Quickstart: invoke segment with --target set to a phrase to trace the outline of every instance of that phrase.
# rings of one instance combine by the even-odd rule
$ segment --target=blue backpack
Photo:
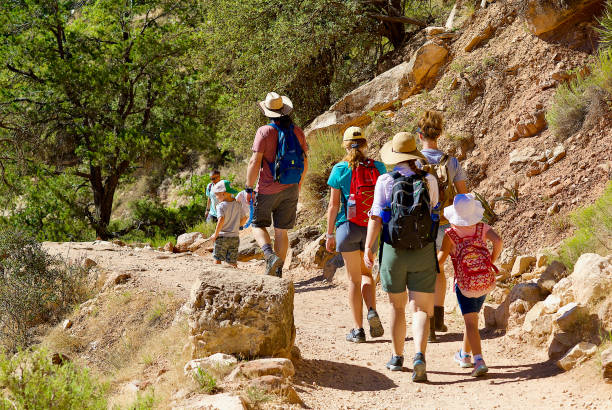
[[[273,122],[269,124],[278,131],[278,140],[276,156],[274,162],[269,164],[274,181],[283,184],[296,184],[300,182],[302,174],[304,170],[304,152],[298,139],[295,134],[293,125],[288,129],[283,129]]]

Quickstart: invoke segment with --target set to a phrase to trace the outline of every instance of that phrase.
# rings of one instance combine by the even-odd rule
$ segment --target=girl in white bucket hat
[[[484,209],[481,203],[475,199],[473,193],[456,195],[452,206],[444,207],[444,215],[452,226],[446,230],[438,256],[438,264],[443,273],[445,259],[450,255],[453,263],[455,283],[454,287],[460,309],[464,318],[465,328],[462,348],[455,354],[454,359],[462,368],[474,368],[471,375],[476,377],[484,375],[488,370],[482,355],[481,342],[478,326],[478,316],[488,292],[495,287],[495,273],[497,269],[493,264],[497,259],[501,252],[503,244],[501,239],[491,227],[481,221],[484,214]],[[489,254],[486,241],[491,241],[494,250]],[[472,364],[471,354],[475,356]]]

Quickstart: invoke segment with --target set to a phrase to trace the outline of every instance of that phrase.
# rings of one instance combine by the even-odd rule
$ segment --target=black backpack
[[[434,223],[430,211],[430,200],[424,175],[416,175],[405,176],[398,172],[392,172],[393,182],[390,213],[390,219],[387,226],[386,242],[395,248],[406,249],[420,249],[435,241]]]

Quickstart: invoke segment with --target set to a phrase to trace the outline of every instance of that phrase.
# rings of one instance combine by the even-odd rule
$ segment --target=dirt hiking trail
[[[463,319],[455,313],[446,314],[448,333],[439,333],[438,343],[429,343],[426,356],[429,383],[417,384],[411,381],[411,359],[414,353],[408,316],[404,372],[390,372],[385,367],[392,350],[389,333],[390,307],[385,293],[377,286],[377,309],[385,328],[385,336],[374,339],[370,338],[366,324],[367,343],[356,344],[345,342],[345,336],[352,326],[345,271],[340,268],[331,283],[324,281],[320,271],[298,268],[285,273],[286,277],[293,280],[295,287],[295,303],[294,312],[297,334],[295,343],[301,351],[301,359],[296,363],[295,388],[309,409],[348,409],[465,408],[534,409],[567,408],[612,409],[612,385],[603,383],[598,359],[591,360],[565,374],[549,361],[545,352],[493,331],[481,330],[484,357],[491,371],[483,378],[470,377],[470,369],[460,369],[453,360],[453,355],[461,346]],[[199,269],[212,263],[211,259],[189,254],[171,254],[142,249],[85,243],[46,243],[45,247],[52,252],[73,258],[89,257],[108,270],[129,272],[136,285],[155,290],[169,290],[179,297],[187,299],[190,289]],[[263,261],[239,263],[239,268],[247,274],[263,274]],[[448,294],[447,303],[455,296]]]

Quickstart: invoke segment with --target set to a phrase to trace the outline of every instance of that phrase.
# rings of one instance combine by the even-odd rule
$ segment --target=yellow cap
[[[347,128],[344,132],[343,137],[343,141],[362,139],[366,139],[365,135],[360,127],[352,126]]]

